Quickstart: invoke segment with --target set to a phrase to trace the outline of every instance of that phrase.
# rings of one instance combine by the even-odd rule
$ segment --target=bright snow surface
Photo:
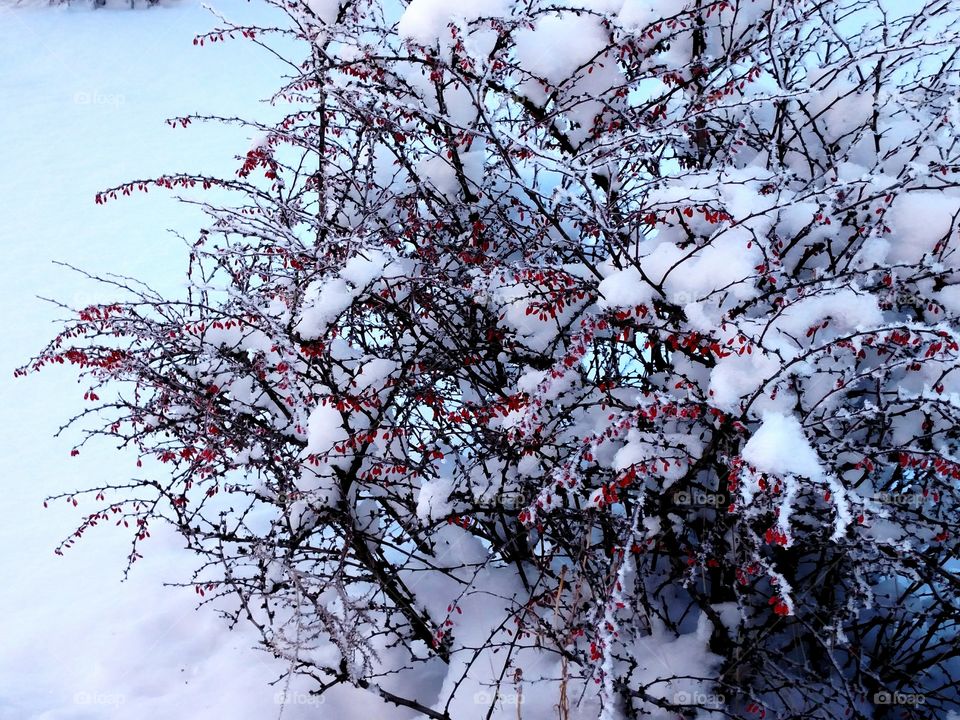
[[[193,112],[248,116],[266,112],[259,101],[275,89],[282,68],[264,52],[242,40],[195,49],[192,36],[212,28],[217,20],[197,2],[133,12],[122,9],[10,8],[0,0],[0,132],[3,170],[0,174],[1,316],[6,339],[0,346],[0,475],[4,483],[0,504],[0,720],[98,720],[105,717],[153,720],[309,718],[402,717],[368,694],[330,693],[322,707],[296,682],[288,688],[286,705],[277,701],[285,685],[268,686],[287,666],[255,648],[256,636],[240,628],[231,632],[210,607],[194,612],[198,597],[190,590],[164,587],[162,583],[188,580],[194,563],[177,538],[156,527],[127,583],[121,583],[130,534],[114,527],[97,527],[61,559],[52,553],[58,541],[72,531],[86,509],[61,502],[44,511],[41,500],[48,494],[95,484],[106,474],[136,473],[133,456],[117,454],[107,443],[88,447],[75,459],[68,455],[79,434],[52,439],[60,421],[83,409],[83,389],[68,368],[14,381],[12,372],[52,336],[60,311],[35,299],[39,294],[79,306],[105,298],[103,291],[51,262],[61,260],[86,269],[134,275],[175,293],[184,267],[184,247],[167,229],[192,237],[202,221],[198,213],[158,192],[95,206],[94,192],[127,180],[182,170],[234,171],[234,156],[250,147],[249,132],[215,126],[173,131],[164,124],[166,117]],[[266,8],[238,0],[219,0],[218,10],[235,20],[267,15]]]

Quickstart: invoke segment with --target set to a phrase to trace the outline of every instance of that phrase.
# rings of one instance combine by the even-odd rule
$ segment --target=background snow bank
[[[139,12],[58,8],[14,9],[0,1],[0,136],[4,143],[4,171],[0,176],[0,240],[4,255],[0,270],[0,313],[6,338],[0,346],[0,475],[3,479],[0,568],[4,590],[0,594],[0,720],[98,720],[102,718],[270,720],[327,717],[398,717],[370,694],[330,693],[321,708],[300,683],[289,687],[286,707],[278,701],[284,686],[267,686],[286,666],[254,648],[257,637],[243,629],[231,632],[210,607],[194,612],[197,598],[191,591],[161,587],[163,582],[188,579],[194,562],[177,540],[156,528],[128,583],[120,583],[130,536],[116,528],[98,527],[62,559],[53,556],[54,545],[80,522],[84,505],[41,508],[45,494],[97,483],[104,474],[135,473],[134,458],[120,456],[108,446],[91,447],[72,459],[68,452],[77,435],[53,440],[58,421],[82,409],[82,390],[68,369],[14,382],[11,372],[53,335],[52,320],[62,313],[34,299],[38,294],[81,306],[104,298],[105,291],[50,263],[59,259],[86,268],[135,275],[166,291],[176,291],[186,260],[181,244],[165,230],[172,227],[191,237],[200,226],[200,214],[154,193],[98,207],[93,202],[95,191],[128,179],[179,170],[213,169],[230,175],[235,164],[231,157],[251,144],[244,130],[214,127],[175,132],[165,127],[164,118],[193,111],[245,115],[265,112],[258,101],[275,87],[279,66],[254,47],[237,41],[194,49],[192,35],[210,29],[216,21],[195,1]],[[258,4],[225,2],[221,10],[238,18],[263,16],[269,11]]]

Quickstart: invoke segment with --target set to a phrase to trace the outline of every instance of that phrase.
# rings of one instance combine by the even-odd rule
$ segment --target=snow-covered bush
[[[958,425],[960,421],[960,108],[960,9],[950,0],[652,0],[509,1],[277,0],[291,22],[282,28],[223,27],[197,41],[287,36],[301,52],[275,102],[289,108],[282,123],[250,126],[259,138],[232,178],[172,174],[104,191],[97,203],[152,186],[230,191],[237,200],[207,205],[211,223],[192,245],[188,296],[170,299],[122,279],[117,300],[84,309],[26,370],[72,362],[89,382],[86,439],[103,436],[139,451],[144,469],[89,491],[97,504],[81,527],[126,520],[142,542],[156,521],[173,523],[204,562],[193,583],[205,598],[231,596],[271,649],[324,688],[348,683],[431,718],[932,718],[958,709]]]

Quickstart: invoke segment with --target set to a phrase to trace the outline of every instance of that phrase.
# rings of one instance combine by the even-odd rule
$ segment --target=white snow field
[[[170,130],[164,118],[193,111],[246,116],[264,111],[260,102],[276,85],[281,65],[243,40],[194,48],[193,35],[212,28],[216,19],[198,3],[185,0],[176,6],[137,10],[5,6],[0,0],[0,239],[0,315],[6,340],[0,346],[0,476],[4,480],[0,501],[0,720],[158,719],[383,718],[404,717],[366,693],[330,693],[322,704],[295,681],[281,703],[284,684],[268,685],[282,675],[287,665],[256,649],[256,636],[242,627],[231,632],[211,608],[195,609],[198,598],[192,591],[162,584],[188,579],[194,562],[177,538],[156,530],[127,582],[120,582],[131,537],[121,529],[98,526],[62,558],[52,553],[58,541],[72,531],[85,509],[62,502],[43,510],[43,496],[96,483],[101,476],[136,472],[133,457],[119,454],[106,444],[87,446],[77,458],[69,455],[78,433],[52,438],[60,422],[83,408],[82,390],[69,367],[15,380],[12,373],[52,336],[59,310],[36,299],[39,294],[79,306],[104,298],[104,291],[52,262],[61,260],[86,269],[133,275],[162,289],[175,290],[184,267],[183,245],[167,229],[192,237],[203,221],[198,212],[156,192],[96,207],[94,192],[123,181],[178,170],[234,171],[234,154],[245,152],[251,142],[245,131],[217,126]],[[235,18],[265,14],[265,8],[239,0],[218,0],[218,11]]]

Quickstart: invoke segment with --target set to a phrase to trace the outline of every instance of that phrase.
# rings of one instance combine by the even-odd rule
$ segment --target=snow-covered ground
[[[186,0],[177,7],[142,11],[4,7],[0,1],[0,248],[0,310],[5,340],[0,346],[0,475],[3,479],[0,509],[0,720],[249,718],[392,717],[392,712],[367,695],[326,697],[323,709],[294,682],[285,705],[276,701],[283,685],[269,686],[286,666],[255,648],[257,638],[242,629],[230,632],[209,607],[195,612],[196,594],[162,585],[187,578],[193,563],[176,538],[157,532],[127,583],[120,583],[130,536],[114,528],[98,527],[62,559],[52,554],[57,541],[72,530],[84,509],[61,504],[44,511],[41,500],[48,494],[95,483],[100,475],[133,472],[133,461],[100,444],[71,459],[68,453],[77,434],[53,440],[58,424],[82,408],[82,390],[68,368],[14,381],[13,372],[52,335],[57,309],[35,299],[40,295],[79,305],[103,298],[103,291],[53,263],[56,259],[89,269],[134,275],[162,289],[176,289],[183,266],[183,245],[166,231],[174,228],[191,237],[202,220],[196,211],[155,193],[96,207],[94,192],[123,181],[168,171],[202,169],[232,173],[234,154],[245,152],[250,142],[243,130],[215,127],[173,131],[164,124],[165,117],[195,111],[247,116],[263,111],[258,101],[276,87],[281,66],[268,55],[242,40],[195,49],[192,35],[211,28],[216,20],[198,3]],[[218,10],[248,18],[267,10],[238,0],[220,0]]]

